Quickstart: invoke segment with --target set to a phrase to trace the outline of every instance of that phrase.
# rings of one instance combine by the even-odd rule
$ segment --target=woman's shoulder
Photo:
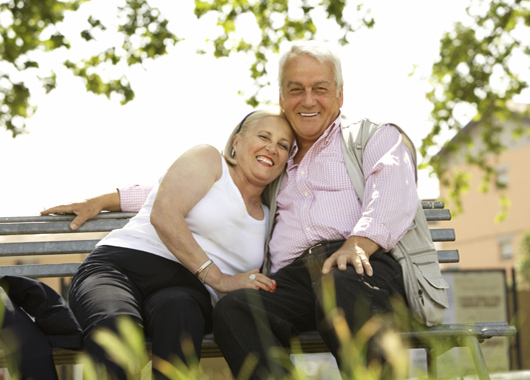
[[[199,170],[204,173],[210,173],[215,176],[216,180],[220,178],[223,170],[222,165],[222,157],[219,151],[213,146],[206,144],[201,144],[191,148],[181,156],[189,166],[189,168],[193,168]]]
[[[197,155],[207,158],[211,158],[219,160],[221,156],[220,152],[214,147],[210,145],[206,144],[199,144],[189,149],[186,153],[186,154]]]

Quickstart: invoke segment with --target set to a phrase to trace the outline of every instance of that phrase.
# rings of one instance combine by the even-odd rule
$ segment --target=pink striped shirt
[[[126,212],[135,212],[139,211],[153,187],[154,186],[135,185],[132,185],[121,188],[118,188],[119,195],[120,199],[120,207],[121,211]]]
[[[294,164],[293,158],[297,150],[296,144],[287,164],[287,169],[281,184],[277,200],[278,209],[276,213],[275,226],[269,246],[273,273],[288,264],[308,248],[320,242],[346,239],[351,236],[360,236],[369,238],[386,250],[391,249],[405,233],[413,221],[418,203],[414,169],[409,151],[402,142],[400,133],[392,126],[386,125],[376,132],[367,145],[363,157],[363,170],[366,181],[366,188],[363,203],[358,199],[345,166],[341,143],[340,115],[310,149],[299,164]]]

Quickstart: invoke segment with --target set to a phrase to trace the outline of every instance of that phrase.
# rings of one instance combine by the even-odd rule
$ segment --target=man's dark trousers
[[[401,267],[387,252],[376,252],[369,258],[374,272],[373,276],[358,275],[350,264],[346,271],[335,270],[321,278],[320,270],[322,263],[338,248],[316,255],[307,255],[297,259],[270,277],[277,282],[276,292],[272,293],[259,290],[243,289],[229,293],[220,300],[214,310],[214,336],[234,375],[238,375],[250,353],[256,355],[258,362],[252,373],[252,379],[260,379],[271,373],[277,379],[290,370],[290,363],[287,356],[282,360],[276,360],[274,354],[267,355],[273,347],[289,347],[291,338],[301,332],[318,330],[324,341],[341,366],[339,355],[339,342],[329,323],[325,321],[322,305],[322,284],[328,282],[332,278],[335,284],[336,304],[343,312],[351,331],[355,333],[376,313],[391,312],[391,296],[396,295],[405,299],[405,295]]]

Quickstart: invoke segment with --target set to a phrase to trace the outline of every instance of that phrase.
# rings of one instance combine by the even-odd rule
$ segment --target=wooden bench
[[[20,258],[26,256],[51,258],[49,257],[68,254],[87,254],[92,250],[99,239],[92,237],[90,233],[110,231],[124,226],[135,213],[102,213],[94,219],[87,222],[78,230],[74,232],[68,228],[74,216],[70,215],[24,217],[0,217],[0,258]],[[492,323],[460,324],[444,324],[419,331],[403,331],[399,333],[405,345],[410,348],[422,348],[426,350],[429,374],[435,377],[437,373],[436,360],[439,355],[454,347],[469,347],[479,379],[490,379],[480,345],[484,340],[499,336],[515,336],[516,329],[506,323]],[[66,263],[59,259],[61,263],[53,264],[25,264],[0,266],[0,275],[15,275],[33,278],[64,277],[73,276],[79,267],[80,262]],[[451,220],[451,215],[442,202],[435,201],[422,203],[428,221],[437,222]],[[302,351],[306,353],[329,352],[317,332],[303,334],[299,336]],[[77,360],[77,352],[63,349],[55,349],[54,355],[57,366],[75,364]],[[437,224],[430,229],[434,242],[455,241],[454,229],[439,229]],[[222,356],[211,335],[203,339],[202,357],[207,358]],[[438,254],[440,263],[457,263],[460,257],[457,250],[439,250]],[[32,235],[37,241],[26,241],[8,242],[21,237],[21,235]],[[0,367],[6,367],[5,359],[0,356]],[[46,236],[46,241],[38,241],[39,235]],[[89,238],[82,236],[87,234]]]

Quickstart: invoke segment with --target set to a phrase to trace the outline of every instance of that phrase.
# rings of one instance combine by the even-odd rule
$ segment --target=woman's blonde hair
[[[283,113],[279,110],[269,109],[271,110],[257,110],[250,113],[246,116],[242,120],[234,129],[231,134],[225,146],[225,148],[222,154],[225,159],[229,164],[233,165],[237,165],[237,161],[234,154],[233,144],[236,136],[244,137],[249,127],[253,125],[258,121],[266,117],[275,117],[280,118],[287,121]]]

